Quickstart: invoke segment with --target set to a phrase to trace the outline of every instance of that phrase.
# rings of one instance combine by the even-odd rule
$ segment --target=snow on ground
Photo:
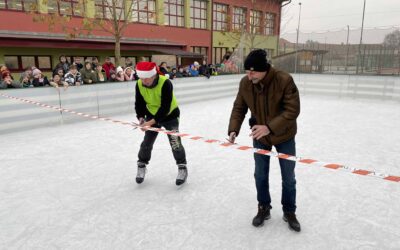
[[[0,141],[0,195],[0,249],[400,249],[400,184],[323,168],[297,164],[297,214],[302,226],[302,233],[291,232],[283,221],[280,203],[280,174],[277,159],[272,159],[271,177],[272,217],[262,228],[254,228],[250,222],[257,211],[256,193],[253,177],[254,162],[251,154],[188,140],[182,140],[186,149],[189,169],[188,183],[178,189],[174,184],[177,170],[165,135],[159,135],[145,181],[141,186],[135,183],[137,153],[143,136],[142,132],[119,125],[98,121],[87,122],[3,135]],[[341,163],[355,167],[400,175],[399,159],[400,111],[398,103],[303,96],[297,141],[298,155],[328,162]],[[217,139],[225,139],[233,98],[181,105],[181,131]],[[244,145],[252,145],[246,120],[237,142]],[[133,115],[117,117],[129,121],[135,120]]]

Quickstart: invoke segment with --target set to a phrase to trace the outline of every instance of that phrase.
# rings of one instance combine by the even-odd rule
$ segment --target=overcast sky
[[[300,38],[301,41],[307,37],[316,40],[324,39],[341,41],[346,39],[347,29],[347,25],[350,25],[350,29],[355,31],[351,32],[350,41],[354,41],[359,40],[362,18],[363,4],[364,0],[292,0],[291,4],[285,7],[283,11],[284,15],[282,22],[282,28],[281,33],[284,38],[295,39],[295,35],[298,23],[299,9],[299,2],[302,3],[300,27],[300,31],[304,32]],[[386,29],[383,28],[387,26],[395,26],[400,29],[400,0],[366,0],[366,12],[364,26],[368,31],[365,34],[365,42],[374,43],[380,42],[383,38],[385,33],[390,32],[396,28]],[[308,34],[312,32],[321,33],[325,31],[336,31],[343,28],[343,32],[334,32],[326,33],[326,35]],[[378,29],[370,29],[375,27]]]

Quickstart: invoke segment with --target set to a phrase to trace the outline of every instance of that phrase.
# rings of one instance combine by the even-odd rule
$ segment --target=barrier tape
[[[205,143],[218,145],[224,147],[242,151],[246,151],[254,153],[287,160],[309,165],[321,167],[333,170],[340,170],[359,175],[379,178],[383,180],[400,183],[400,176],[391,175],[357,168],[349,167],[344,165],[332,163],[327,163],[309,158],[304,158],[296,156],[274,152],[269,150],[260,149],[219,140],[207,138],[179,132],[166,130],[161,128],[147,127],[142,127],[136,123],[122,121],[106,117],[97,116],[75,111],[46,104],[21,98],[15,97],[0,93],[1,96],[31,104],[37,105],[38,106],[68,113],[91,119],[105,121],[132,127],[136,128],[140,127],[147,130],[190,139],[191,140],[200,141]]]

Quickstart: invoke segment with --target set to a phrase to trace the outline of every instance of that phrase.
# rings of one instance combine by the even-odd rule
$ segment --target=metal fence
[[[276,67],[290,72],[305,73],[357,74],[386,75],[400,75],[400,40],[393,43],[384,42],[386,35],[395,31],[397,29],[390,28],[386,29],[374,29],[364,31],[364,38],[362,43],[360,43],[361,29],[340,29],[336,31],[314,32],[300,32],[299,37],[299,42],[296,47],[295,33],[283,34],[279,46],[277,55],[272,58],[272,62]]]

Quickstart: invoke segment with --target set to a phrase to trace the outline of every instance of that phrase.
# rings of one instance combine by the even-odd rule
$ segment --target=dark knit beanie
[[[244,65],[245,70],[248,70],[260,72],[265,72],[269,70],[270,66],[270,65],[267,60],[267,53],[265,50],[261,49],[257,49],[252,51],[251,51],[245,60]]]

